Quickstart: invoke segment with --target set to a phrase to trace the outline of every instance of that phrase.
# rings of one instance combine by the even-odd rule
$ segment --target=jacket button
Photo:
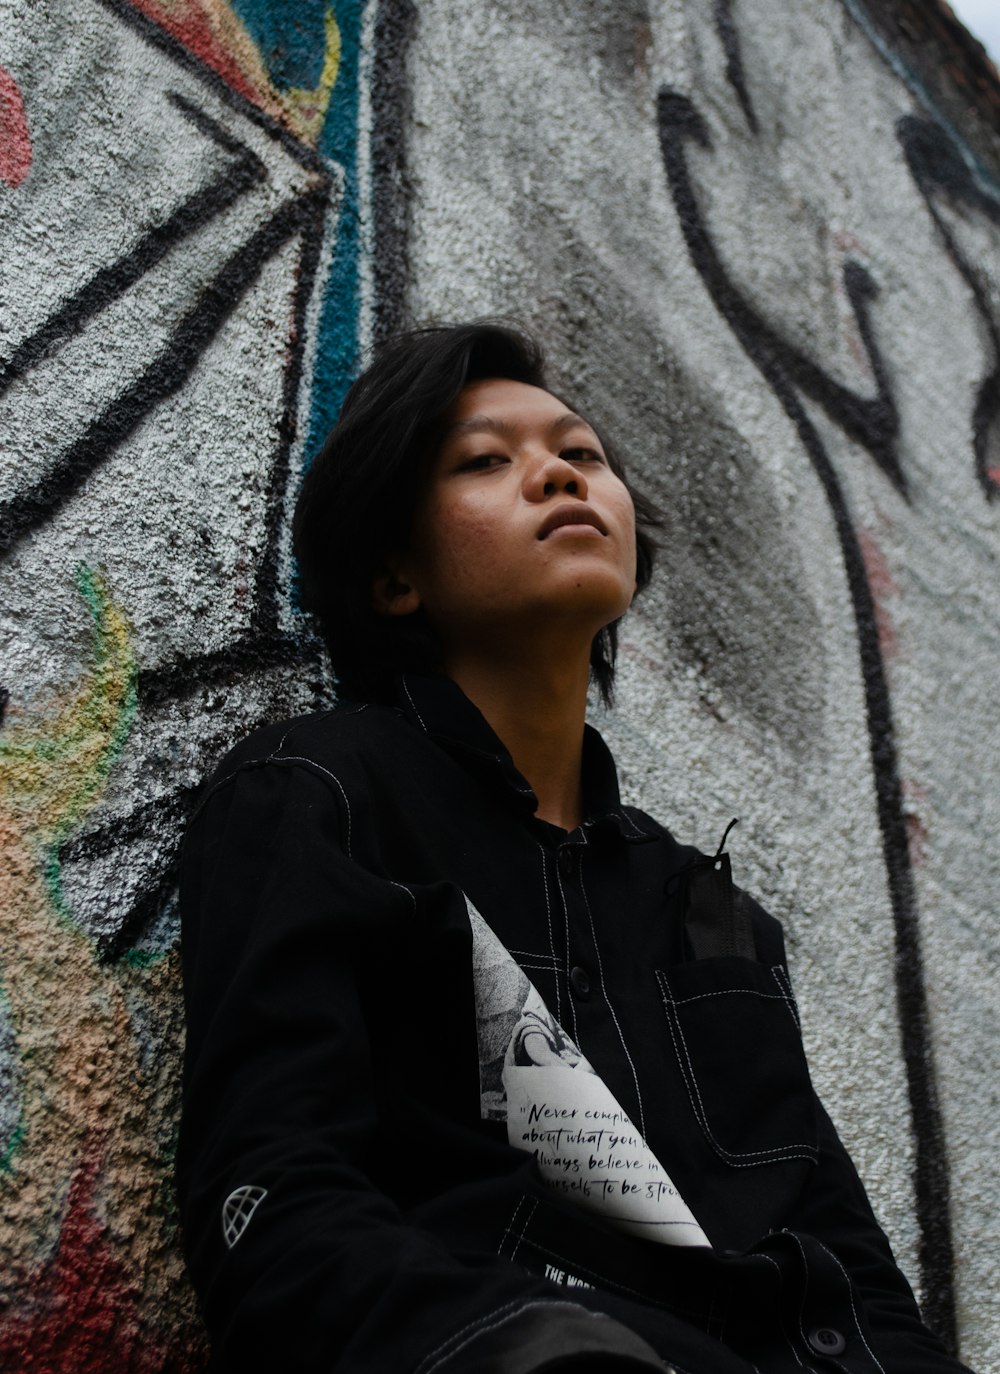
[[[573,854],[570,848],[567,846],[560,849],[558,857],[558,864],[560,872],[564,877],[568,877],[572,871],[573,861]]]
[[[822,1326],[814,1328],[807,1335],[808,1344],[815,1353],[827,1356],[838,1356],[846,1349],[846,1341],[841,1332],[834,1328]]]
[[[569,977],[572,987],[579,998],[585,1001],[589,998],[591,990],[591,981],[588,973],[582,966],[575,966],[571,969]]]

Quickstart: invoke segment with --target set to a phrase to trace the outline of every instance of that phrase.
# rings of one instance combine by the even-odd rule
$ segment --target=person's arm
[[[824,1107],[810,1085],[803,1085],[813,1096],[819,1156],[791,1213],[784,1218],[784,1229],[816,1239],[832,1258],[823,1266],[828,1276],[843,1275],[843,1295],[852,1283],[856,1295],[843,1306],[848,1316],[843,1335],[849,1336],[857,1318],[858,1329],[853,1338],[864,1339],[886,1374],[968,1374],[967,1368],[947,1353],[938,1338],[924,1325],[912,1291],[896,1263],[888,1241],[873,1212],[861,1180]],[[781,925],[747,893],[739,894],[752,919],[757,958],[767,966],[789,969]],[[838,1288],[835,1276],[829,1294],[833,1295]]]
[[[633,1332],[557,1296],[551,1286],[498,1258],[492,1267],[467,1268],[435,1238],[407,1224],[389,1197],[375,1189],[365,1173],[366,1152],[378,1128],[373,1061],[362,992],[365,971],[413,916],[408,893],[353,863],[346,853],[348,817],[331,781],[309,767],[269,764],[243,767],[209,796],[187,838],[182,880],[183,952],[188,1030],[178,1183],[187,1258],[208,1325],[217,1371],[388,1374],[464,1374],[488,1369],[496,1374],[540,1374],[544,1371],[664,1369],[656,1355]]]
[[[873,1352],[887,1374],[968,1374],[967,1367],[948,1355],[940,1341],[923,1323],[911,1289],[895,1261],[888,1241],[875,1217],[860,1178],[825,1109],[817,1100],[820,1158],[789,1227],[817,1237],[835,1257],[852,1280],[861,1297],[862,1310],[858,1315]]]

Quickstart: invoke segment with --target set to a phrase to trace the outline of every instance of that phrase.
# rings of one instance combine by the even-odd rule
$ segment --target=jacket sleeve
[[[849,1291],[848,1274],[862,1302],[847,1301],[851,1321],[886,1374],[969,1374],[967,1367],[948,1354],[939,1339],[924,1325],[910,1287],[896,1263],[887,1238],[876,1219],[859,1176],[826,1111],[816,1099],[820,1158],[790,1225],[794,1230],[817,1238],[837,1266],[843,1271],[845,1290]]]
[[[182,868],[182,936],[187,1032],[178,1186],[188,1264],[212,1340],[214,1371],[283,1370],[293,1374],[434,1374],[458,1374],[489,1368],[499,1374],[539,1374],[550,1369],[661,1370],[664,1366],[640,1338],[615,1322],[558,1297],[553,1287],[498,1258],[493,1267],[466,1268],[436,1238],[413,1227],[365,1175],[366,1148],[378,1127],[377,1090],[362,992],[363,970],[411,910],[407,891],[355,864],[347,854],[349,817],[331,779],[318,768],[272,763],[243,765],[211,792],[188,833]],[[557,1335],[558,1350],[537,1341],[539,1323]]]

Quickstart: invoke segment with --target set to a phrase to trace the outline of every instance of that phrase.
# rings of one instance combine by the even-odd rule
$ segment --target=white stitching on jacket
[[[499,1319],[505,1314],[510,1315],[522,1306],[518,1301],[512,1301],[474,1320],[449,1337],[428,1353],[416,1367],[414,1374],[428,1374],[431,1369],[454,1353],[454,1349],[448,1351],[449,1346],[453,1347],[464,1336],[479,1329],[492,1318]],[[463,1346],[468,1341],[462,1341]]]
[[[710,1128],[684,1035],[674,1009],[675,1005],[664,974],[656,969],[656,977],[659,983],[669,1030],[693,1111],[708,1141],[723,1160],[733,1167],[755,1167],[756,1162],[765,1162],[770,1158],[785,1158],[804,1157],[814,1163],[818,1156],[817,1148],[806,1143],[796,1143],[766,1150],[733,1152],[726,1149],[715,1138]]]
[[[524,1240],[527,1228],[531,1221],[538,1206],[538,1199],[534,1199],[529,1211],[522,1224],[518,1240],[511,1253],[510,1258],[512,1261],[516,1256],[517,1252]]]
[[[631,827],[633,832],[642,838],[648,838],[648,833],[639,827],[628,813],[625,808],[620,806],[618,809],[619,814],[626,820]]]
[[[417,900],[413,892],[406,885],[390,879],[387,879],[390,885],[404,892],[409,898],[413,908],[414,913],[416,913],[418,906]]]
[[[802,1311],[805,1298],[805,1294],[808,1283],[809,1271],[808,1261],[803,1247],[798,1237],[795,1233],[786,1229],[781,1232],[793,1239],[798,1247],[802,1258],[804,1273],[803,1299],[799,1306],[798,1322],[800,1335],[807,1350],[811,1348],[802,1323]],[[826,1358],[839,1369],[844,1370],[844,1366],[828,1355]],[[879,1369],[883,1368],[876,1359]]]
[[[561,972],[554,945],[554,934],[546,868],[546,850],[537,840],[536,842],[540,854],[542,869],[543,891],[545,902],[550,947],[555,976],[556,1006],[556,1020],[562,1024],[560,980]]]
[[[282,755],[280,759],[273,756],[267,761],[278,764],[285,763],[307,764],[312,768],[316,769],[333,780],[340,792],[346,809],[347,833],[345,849],[348,857],[353,858],[352,849],[352,812],[347,794],[342,784],[337,776],[324,766],[305,756]]]
[[[750,994],[765,999],[782,1001],[787,1004],[788,998],[783,993],[776,994],[764,993],[754,988],[728,988],[700,994],[695,994],[682,998],[671,998],[674,1004],[679,1006],[703,999],[743,993]]]
[[[522,1194],[516,1205],[510,1220],[501,1238],[497,1248],[497,1253],[502,1256],[503,1250],[503,1246],[511,1232],[516,1222],[521,1209],[527,1201],[527,1194]]]
[[[640,1131],[645,1141],[646,1135],[643,1106],[637,1072],[613,1006],[608,995],[603,973],[603,966],[596,931],[583,877],[581,854],[580,871],[580,886],[586,908],[596,954],[602,990],[609,1010],[631,1070],[637,1097]]]
[[[559,866],[558,854],[553,852],[552,859],[563,912],[565,935],[565,961],[561,971],[566,980],[567,989],[570,985],[570,935],[568,911],[568,907]],[[576,1013],[575,1000],[571,993],[567,993],[573,1025],[573,1038],[579,1046],[579,1034]]]
[[[539,960],[549,960],[550,956],[536,951],[530,951],[516,948],[512,946],[508,946],[508,952],[514,955],[528,959]],[[558,964],[554,957],[551,955],[551,964]]]
[[[411,707],[421,727],[425,733],[428,733],[427,727],[414,702],[404,674],[401,679],[404,691]]]
[[[797,1027],[801,1034],[801,1024],[795,999],[787,972],[781,964],[770,967],[771,973],[782,992],[787,1005]]]
[[[502,1325],[514,1317],[538,1307],[547,1308],[554,1306],[565,1307],[590,1314],[588,1310],[569,1300],[556,1298],[546,1299],[537,1298],[521,1303],[509,1303],[469,1325],[431,1353],[417,1367],[413,1374],[428,1374],[451,1359],[481,1334]],[[453,1343],[462,1335],[466,1337],[457,1344]],[[449,1343],[452,1348],[439,1355]],[[427,1364],[428,1359],[434,1362]]]
[[[814,1237],[822,1249],[834,1260],[844,1277],[846,1283],[851,1304],[852,1313],[859,1336],[869,1355],[880,1371],[885,1374],[884,1367],[868,1344],[861,1327],[854,1299],[854,1287],[849,1275],[837,1255],[833,1252],[820,1240]],[[798,1236],[793,1232],[785,1232],[794,1238],[800,1249],[808,1273],[808,1266],[803,1248]]]
[[[288,729],[286,729],[277,745],[268,757],[268,761],[273,760],[278,753],[283,749],[286,741],[295,727],[295,723],[290,723]]]

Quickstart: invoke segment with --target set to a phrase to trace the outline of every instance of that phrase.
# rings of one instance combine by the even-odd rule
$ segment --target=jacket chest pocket
[[[800,1035],[797,1012],[785,968],[780,964],[770,967],[745,958],[723,957],[700,960],[656,973],[672,1046],[691,1110],[705,1138],[719,1159],[733,1168],[747,1168],[800,1158],[816,1163],[818,1154],[814,1100]]]

